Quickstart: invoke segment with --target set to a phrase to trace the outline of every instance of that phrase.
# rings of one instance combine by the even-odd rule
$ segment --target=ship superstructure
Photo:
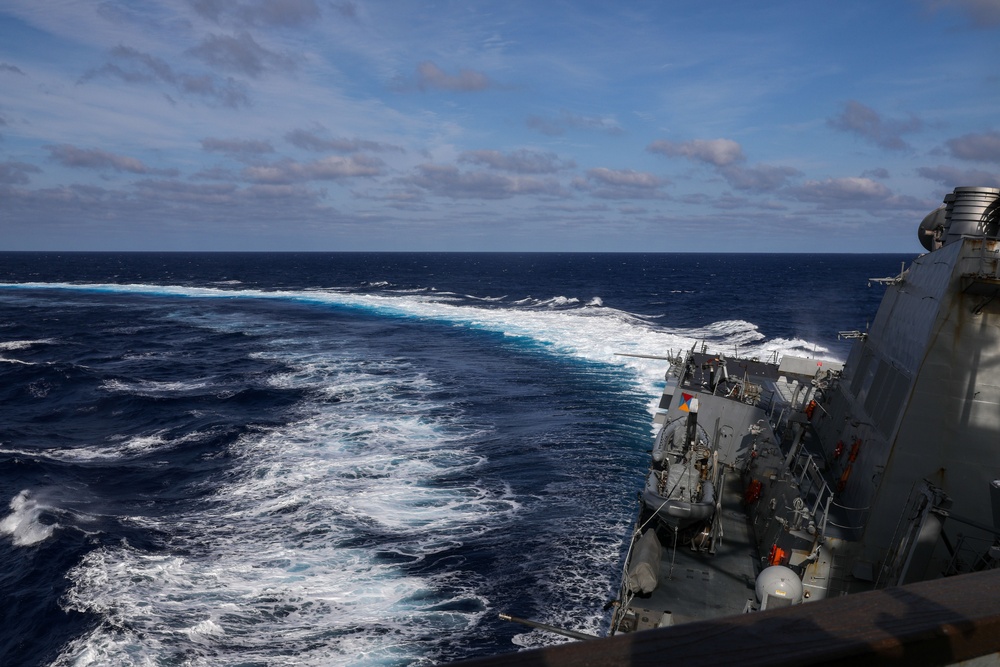
[[[852,333],[857,340],[845,363],[789,356],[779,359],[738,359],[696,348],[672,358],[656,420],[658,427],[610,631],[625,632],[823,599],[828,597],[995,567],[1000,561],[1000,289],[1000,189],[959,187],[919,225],[918,236],[927,251],[897,276],[886,280],[886,294],[869,331]]]

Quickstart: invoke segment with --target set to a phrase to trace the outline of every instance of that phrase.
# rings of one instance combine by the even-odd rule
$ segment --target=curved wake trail
[[[551,305],[566,306],[577,300],[559,296],[548,300],[531,300],[526,307],[485,307],[453,303],[451,293],[422,292],[399,295],[356,293],[340,289],[324,289],[293,291],[241,290],[152,285],[45,283],[7,283],[0,286],[37,289],[64,289],[210,299],[282,299],[328,306],[352,308],[393,317],[409,317],[455,324],[524,338],[557,353],[593,362],[607,363],[631,368],[644,385],[659,382],[665,365],[660,361],[618,356],[617,353],[656,355],[675,353],[702,343],[712,352],[731,355],[766,357],[791,353],[807,356],[829,354],[829,348],[800,339],[766,339],[755,324],[741,320],[721,320],[704,327],[684,329],[656,326],[648,318],[607,307],[596,297],[585,305],[566,309],[551,309]]]

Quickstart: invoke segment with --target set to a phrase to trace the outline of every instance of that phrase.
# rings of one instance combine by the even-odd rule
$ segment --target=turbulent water
[[[194,254],[4,253],[0,255],[0,509],[0,665],[402,665],[438,663],[563,641],[498,620],[500,611],[600,635],[609,621],[602,607],[614,592],[651,435],[650,418],[665,363],[615,353],[664,355],[703,341],[711,350],[766,356],[776,351],[845,359],[849,345],[836,332],[866,327],[883,293],[866,278],[898,274],[902,256],[579,254]]]

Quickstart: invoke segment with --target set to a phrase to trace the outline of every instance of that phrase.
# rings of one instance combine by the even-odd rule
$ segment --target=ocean
[[[867,278],[896,275],[912,255],[534,254],[444,253],[0,253],[0,665],[61,666],[202,665],[206,666],[425,665],[502,653],[566,640],[497,619],[500,612],[603,636],[640,490],[665,362],[616,354],[666,355],[698,344],[723,354],[793,354],[845,360],[850,346],[837,332],[864,329],[878,307],[884,289]]]

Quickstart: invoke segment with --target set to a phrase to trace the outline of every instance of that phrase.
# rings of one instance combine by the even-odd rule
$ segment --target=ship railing
[[[820,534],[825,534],[830,512],[830,506],[833,500],[833,493],[823,476],[812,454],[805,451],[796,456],[790,472],[796,476],[796,482],[800,495],[804,502],[809,504],[808,514],[815,521]]]
[[[783,439],[790,426],[794,422],[792,418],[796,415],[800,413],[786,398],[782,397],[778,391],[773,389],[768,392],[767,400],[762,400],[759,406],[767,413],[769,421],[775,434],[780,440]]]
[[[635,526],[632,532],[628,548],[621,566],[619,591],[617,599],[619,603],[613,615],[611,630],[612,634],[618,631],[625,617],[624,613],[629,607],[636,594],[630,590],[628,572],[634,550],[640,537],[645,529],[655,520],[659,507],[644,523]],[[638,516],[641,517],[643,504],[640,498]]]
[[[768,420],[775,434],[780,442],[786,429],[787,425],[787,420],[785,417],[787,410],[787,406],[783,407],[777,418],[774,417],[774,412],[778,404],[774,399],[775,392],[771,391],[767,401],[767,406],[763,408],[768,413]]]
[[[802,496],[814,500],[810,512],[815,513],[825,498],[832,497],[832,492],[817,464],[813,455],[807,452],[803,452],[796,456],[791,472],[796,476],[796,483]]]
[[[776,403],[774,399],[775,393],[774,389],[764,392],[762,391],[760,395],[760,399],[757,406],[768,414],[768,419],[773,420],[773,414]]]
[[[867,519],[871,506],[861,507],[850,507],[832,501],[829,506],[826,519],[827,525],[837,529],[838,536],[844,539],[853,540],[858,540],[867,522]],[[836,522],[831,516],[839,518]]]
[[[640,534],[640,530],[634,530],[631,536],[628,548],[623,561],[620,574],[620,581],[617,599],[618,603],[614,610],[611,627],[611,634],[615,633],[619,630],[621,625],[625,618],[624,613],[634,596],[629,589],[628,582],[628,569],[631,559],[633,550]]]
[[[809,506],[809,514],[813,517],[821,535],[825,534],[828,526],[834,527],[841,536],[849,538],[863,528],[870,507],[851,507],[835,502],[834,497],[835,492],[828,483],[813,454],[807,452],[803,452],[795,457],[790,471],[793,475],[802,498]]]
[[[996,538],[985,538],[969,535],[960,535],[954,546],[954,552],[945,571],[946,576],[990,569],[1000,568],[1000,559],[992,555],[997,552],[996,543]]]

